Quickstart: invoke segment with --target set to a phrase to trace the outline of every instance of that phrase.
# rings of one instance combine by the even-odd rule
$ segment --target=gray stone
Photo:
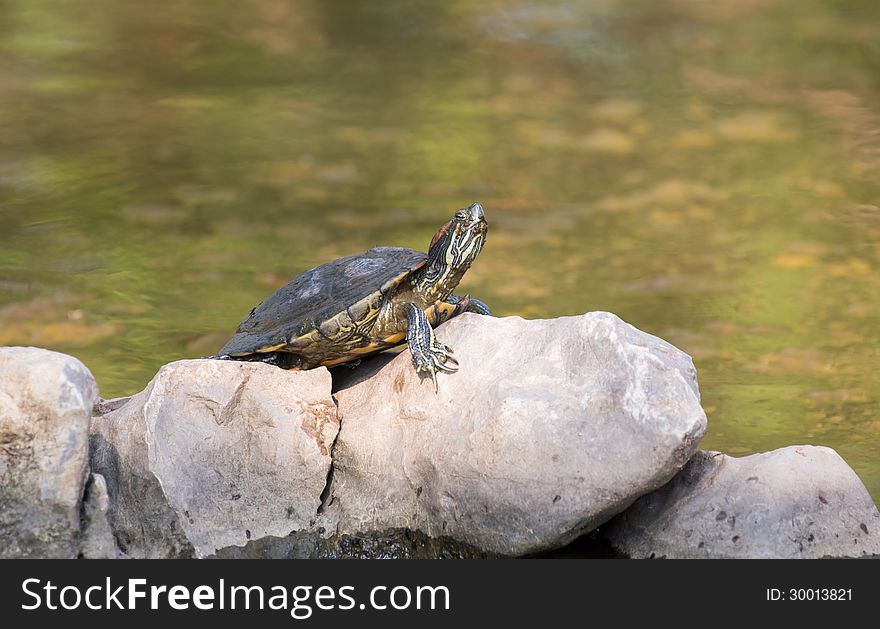
[[[117,409],[93,420],[92,468],[106,477],[111,500],[110,519],[123,552],[133,557],[207,556],[224,547],[245,545],[249,540],[269,536],[285,537],[292,531],[309,527],[315,519],[330,468],[330,450],[338,430],[336,408],[330,393],[331,377],[325,368],[302,372],[285,371],[266,364],[215,360],[190,360],[164,365],[145,390]]]
[[[2,347],[0,351],[0,557],[66,558],[77,556],[79,537],[81,499],[87,472],[89,416],[98,393],[94,377],[78,359],[59,353],[31,347]]]
[[[80,555],[87,559],[112,559],[119,558],[121,554],[117,546],[107,515],[110,503],[109,496],[104,477],[99,474],[91,474],[84,494],[82,510],[82,533],[80,547]]]
[[[131,396],[127,396],[108,400],[101,397],[97,400],[92,411],[92,415],[103,415],[119,409],[131,399]]]
[[[145,433],[144,405],[151,395],[153,387],[152,381],[145,390],[132,397],[129,403],[114,411],[92,419],[90,446],[90,469],[104,478],[110,500],[107,515],[120,550],[131,558],[192,557],[193,547],[184,534],[176,512],[170,506],[159,481],[150,469]]]
[[[409,352],[368,361],[354,371],[339,370],[337,398],[342,426],[334,451],[334,477],[324,525],[340,535],[409,528],[434,537],[447,537],[494,554],[521,555],[561,546],[625,509],[638,497],[665,484],[690,458],[706,428],[693,364],[687,355],[660,339],[640,331],[611,314],[599,312],[550,320],[502,319],[465,314],[439,327],[437,337],[453,348],[461,366],[459,373],[438,375],[438,394],[429,378],[420,379],[412,366]]]
[[[698,452],[681,472],[663,488],[645,496],[609,524],[603,533],[619,551],[631,557],[706,558],[794,558],[857,557],[880,554],[880,514],[857,475],[833,449],[813,446],[790,446],[778,450],[737,458],[714,452]]]

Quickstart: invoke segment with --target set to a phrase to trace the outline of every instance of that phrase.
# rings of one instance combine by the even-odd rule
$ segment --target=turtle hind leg
[[[492,315],[489,307],[482,301],[468,295],[461,297],[454,295],[450,295],[446,301],[451,304],[461,306],[461,308],[456,308],[456,312],[452,315],[454,316],[463,312],[470,312],[487,316]]]
[[[408,322],[407,341],[411,354],[414,367],[420,375],[424,373],[430,375],[435,386],[435,392],[439,390],[435,374],[440,371],[451,373],[458,370],[458,363],[452,356],[452,350],[436,339],[432,328],[424,311],[414,304],[407,304],[407,314]]]

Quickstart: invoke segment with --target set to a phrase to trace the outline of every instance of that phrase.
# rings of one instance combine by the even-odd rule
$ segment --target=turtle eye
[[[462,221],[466,219],[468,216],[466,211],[464,210],[460,210],[455,214],[455,218]]]

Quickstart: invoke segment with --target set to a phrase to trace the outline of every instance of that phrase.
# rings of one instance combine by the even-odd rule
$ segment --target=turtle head
[[[433,238],[429,247],[427,264],[417,284],[419,289],[430,291],[437,294],[440,300],[451,294],[484,246],[488,230],[482,206],[478,203],[474,203],[468,207],[459,209],[451,220],[440,228]]]

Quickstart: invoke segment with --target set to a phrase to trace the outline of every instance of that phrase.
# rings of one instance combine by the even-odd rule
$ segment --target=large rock
[[[0,351],[0,557],[35,557],[62,558],[78,556],[81,499],[87,473],[89,417],[98,392],[93,375],[78,359],[59,353],[31,347],[2,347]]]
[[[438,338],[453,348],[461,366],[459,373],[438,375],[438,394],[429,378],[421,380],[412,367],[409,352],[368,362],[347,375],[336,396],[343,425],[334,450],[334,476],[327,513],[338,519],[336,533],[347,534],[410,528],[434,537],[448,537],[496,554],[519,555],[561,546],[620,512],[640,496],[665,484],[690,458],[707,426],[690,357],[662,340],[633,328],[612,314],[600,312],[551,320],[496,319],[467,313],[438,328]]]
[[[190,360],[164,365],[145,390],[114,411],[93,420],[92,469],[105,477],[112,504],[107,513],[121,548],[130,557],[205,556],[223,548],[267,536],[285,537],[292,531],[310,527],[316,516],[331,465],[330,450],[338,430],[336,408],[330,393],[332,379],[325,368],[302,372],[285,371],[266,364],[213,360]]]
[[[631,557],[706,558],[794,558],[857,557],[880,554],[880,514],[864,486],[854,472],[833,449],[814,446],[791,446],[779,450],[737,458],[714,452],[698,452],[678,476],[661,489],[644,497],[610,523],[604,533],[619,551]]]

